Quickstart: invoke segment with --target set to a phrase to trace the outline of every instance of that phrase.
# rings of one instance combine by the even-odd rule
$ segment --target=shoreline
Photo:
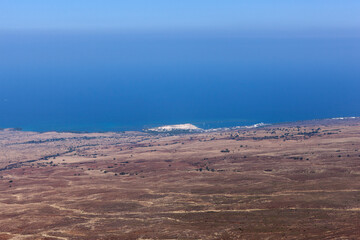
[[[161,128],[165,128],[173,126],[181,126],[189,124],[189,123],[170,125],[164,125],[152,128],[144,128],[140,130],[126,130],[118,131],[114,130],[104,131],[76,131],[66,130],[62,131],[56,130],[36,131],[30,130],[25,130],[21,127],[9,128],[0,128],[0,131],[13,131],[41,133],[65,133],[82,134],[105,133],[141,133],[164,134],[168,133],[177,134],[190,134],[203,133],[220,132],[238,130],[248,130],[267,127],[272,126],[292,126],[304,124],[308,125],[325,124],[337,123],[340,121],[353,121],[360,120],[360,117],[333,117],[335,118],[314,119],[304,120],[290,121],[271,123],[264,123],[262,122],[251,125],[234,126],[215,128],[204,129],[200,128],[196,131],[190,131],[188,132],[184,131],[176,133],[176,130],[164,131],[155,132],[157,131],[151,131],[151,129]],[[181,130],[186,130],[185,128]],[[198,126],[192,125],[196,127]]]

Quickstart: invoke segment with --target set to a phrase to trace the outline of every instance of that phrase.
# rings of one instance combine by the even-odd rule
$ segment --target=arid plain
[[[176,135],[135,132],[111,133],[43,133],[6,130],[0,130],[0,239],[360,239],[360,119],[311,121],[276,125],[259,128]]]

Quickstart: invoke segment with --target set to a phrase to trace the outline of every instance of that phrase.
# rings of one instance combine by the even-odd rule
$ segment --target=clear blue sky
[[[195,29],[236,30],[250,29],[267,30],[280,30],[335,29],[356,30],[360,28],[360,0],[249,0],[245,1],[237,0],[132,0],[125,1],[114,0],[0,0],[0,29],[61,29],[76,30],[80,29],[93,30],[111,29],[128,30],[191,30]]]

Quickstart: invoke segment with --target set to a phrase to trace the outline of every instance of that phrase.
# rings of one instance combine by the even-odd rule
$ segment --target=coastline
[[[216,128],[203,129],[194,124],[189,123],[169,125],[163,125],[155,127],[144,128],[137,130],[123,130],[119,131],[115,130],[101,131],[87,131],[59,130],[49,130],[43,131],[29,130],[25,130],[21,127],[9,128],[1,128],[0,126],[0,131],[19,131],[24,132],[47,133],[66,133],[81,134],[104,133],[150,133],[148,132],[156,133],[156,131],[151,131],[151,129],[166,128],[175,126],[179,126],[179,129],[184,130],[177,133],[185,133],[200,133],[221,132],[226,131],[241,130],[259,128],[271,126],[285,126],[306,125],[329,124],[339,123],[337,122],[341,121],[349,122],[353,121],[360,120],[360,117],[338,117],[318,119],[301,120],[295,121],[290,121],[271,123],[265,123],[261,122],[250,125],[240,125],[224,127]],[[198,129],[191,129],[197,131],[192,131],[186,132],[186,127],[183,127],[189,124]],[[160,131],[157,133],[167,133],[171,132],[176,133],[176,131],[169,130],[171,131]]]

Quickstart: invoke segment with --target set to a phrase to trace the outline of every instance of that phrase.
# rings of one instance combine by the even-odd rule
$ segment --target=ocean
[[[36,131],[111,131],[140,130],[144,128],[172,124],[191,123],[203,129],[247,125],[260,122],[271,123],[337,117],[360,116],[360,38],[328,36],[319,37],[309,36],[246,36],[239,34],[170,33],[172,34],[95,32],[0,32],[0,128],[19,128]]]

